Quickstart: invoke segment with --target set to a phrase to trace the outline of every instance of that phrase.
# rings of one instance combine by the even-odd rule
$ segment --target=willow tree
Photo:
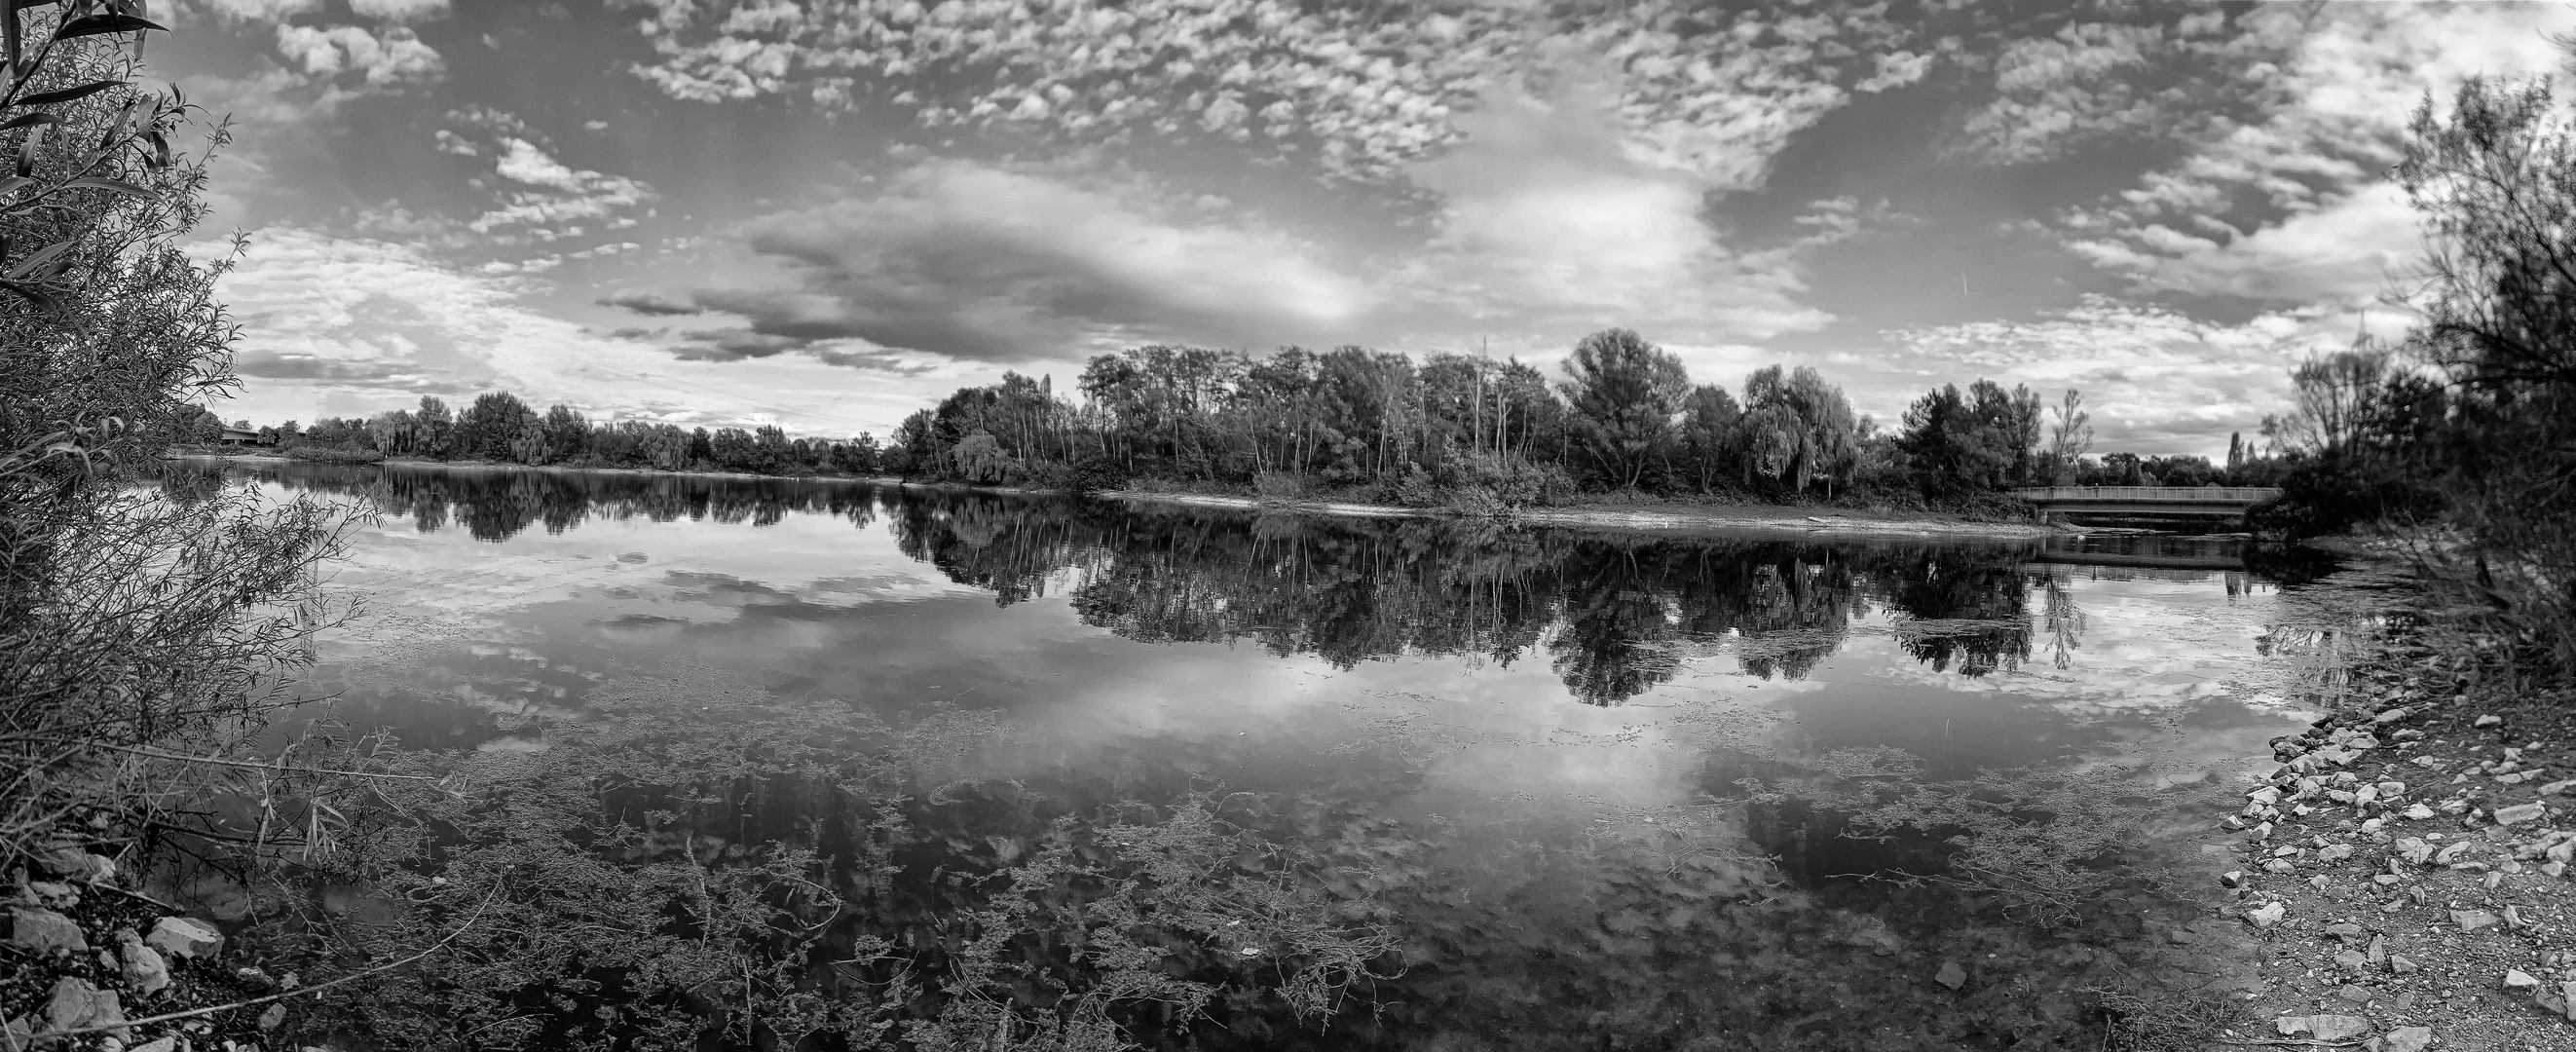
[[[264,507],[247,490],[220,486],[152,487],[167,440],[202,418],[204,401],[236,384],[229,356],[236,329],[213,293],[233,255],[200,262],[181,243],[205,216],[206,157],[226,139],[174,90],[156,93],[136,85],[144,32],[157,30],[133,0],[16,1],[0,14],[6,65],[0,77],[0,265],[0,771],[0,868],[63,839],[104,851],[126,826],[115,821],[209,782],[221,768],[169,757],[217,758],[251,740],[283,672],[308,660],[304,641],[323,620],[313,568],[339,538],[336,513],[308,502]],[[192,127],[204,134],[203,151],[183,152],[175,141]]]

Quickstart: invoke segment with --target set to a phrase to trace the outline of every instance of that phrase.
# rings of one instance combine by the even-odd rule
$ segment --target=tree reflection
[[[1277,655],[1314,655],[1342,668],[1412,654],[1509,664],[1539,652],[1571,693],[1590,704],[1615,705],[1673,680],[1689,658],[1728,649],[1748,676],[1804,679],[1846,643],[1856,623],[1881,611],[1893,618],[1900,647],[1934,669],[1973,676],[2016,668],[2032,651],[2027,592],[2042,588],[2055,660],[2065,661],[2082,624],[2063,588],[2033,563],[2037,545],[1657,536],[1423,519],[1327,520],[1178,507],[1146,510],[1073,499],[777,479],[288,465],[261,473],[285,487],[358,493],[425,533],[460,525],[477,539],[500,542],[536,526],[560,535],[593,519],[703,520],[763,527],[793,514],[837,516],[865,528],[882,513],[900,551],[1008,605],[1061,593],[1085,622],[1148,643],[1252,642]]]

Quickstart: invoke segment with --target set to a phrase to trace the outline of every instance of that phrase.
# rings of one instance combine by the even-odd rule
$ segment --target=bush
[[[2426,520],[2441,514],[2444,506],[2440,493],[2429,486],[2393,470],[2374,470],[2342,461],[2308,458],[2294,465],[2281,480],[2284,495],[2248,510],[2247,527],[2260,537],[2278,540],[2297,540],[2347,532],[2359,526],[2383,522]]]

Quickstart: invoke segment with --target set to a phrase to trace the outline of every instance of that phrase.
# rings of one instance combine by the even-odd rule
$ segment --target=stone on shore
[[[144,940],[146,944],[164,954],[184,959],[209,958],[220,952],[224,939],[221,933],[205,922],[183,917],[163,917]]]
[[[2490,714],[2477,717],[2472,724],[2473,728],[2481,729],[2501,726],[2504,721],[2500,716]]]
[[[2383,1037],[2380,1046],[2383,1052],[2423,1052],[2430,1044],[2433,1034],[2428,1026],[2408,1026],[2396,1028]]]
[[[2474,932],[2499,923],[2500,919],[2496,914],[2485,910],[2450,910],[2450,917],[2463,933]]]
[[[2287,1016],[2276,1018],[2276,1029],[2282,1036],[2294,1036],[2304,1033],[2316,1041],[2336,1041],[2362,1035],[2368,1031],[2369,1023],[2365,1018],[2357,1016],[2323,1014],[2307,1016]]]
[[[171,984],[165,959],[157,951],[143,944],[139,936],[128,930],[119,934],[119,953],[121,960],[121,974],[127,983],[142,994],[149,995],[157,993]]]
[[[2256,927],[2262,929],[2268,929],[2280,923],[2286,914],[2286,909],[2280,902],[2270,902],[2244,912],[2245,919]]]
[[[2508,969],[2503,977],[2502,984],[2509,989],[2532,989],[2540,986],[2540,980],[2533,976],[2518,969]]]
[[[2527,803],[2500,808],[2495,811],[2492,817],[2499,826],[2510,826],[2529,821],[2537,820],[2545,817],[2545,807],[2539,800]]]
[[[81,930],[72,919],[49,909],[17,907],[10,910],[13,926],[9,945],[36,955],[43,955],[58,949],[77,953],[86,952],[89,948]]]
[[[1945,961],[1934,976],[1935,981],[1954,991],[1963,987],[1967,979],[1965,971],[1955,962]]]
[[[57,1031],[123,1024],[125,1020],[117,993],[102,991],[86,980],[67,976],[58,980],[52,989],[46,1012],[47,1029]]]

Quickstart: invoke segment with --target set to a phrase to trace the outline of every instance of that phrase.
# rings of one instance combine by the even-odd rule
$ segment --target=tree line
[[[2090,456],[2093,434],[2080,392],[2068,390],[2052,406],[2031,389],[1984,380],[1932,389],[1913,402],[1893,429],[1854,411],[1843,390],[1809,367],[1758,369],[1737,389],[1692,381],[1680,358],[1630,330],[1612,327],[1578,341],[1555,378],[1522,361],[1442,352],[1422,359],[1350,345],[1319,352],[1292,345],[1265,356],[1176,345],[1146,346],[1091,358],[1075,383],[1080,400],[1058,395],[1049,379],[1007,374],[1000,383],[965,387],[904,419],[885,449],[888,470],[960,481],[1086,489],[1148,479],[1292,495],[1321,492],[1409,505],[1546,504],[1607,491],[1911,504],[1968,502],[2013,486],[2262,484],[2278,471],[2275,460],[2243,442],[2223,467],[2200,457]]]
[[[1006,373],[999,383],[965,387],[906,418],[890,439],[791,437],[780,427],[693,429],[636,420],[598,424],[560,403],[540,412],[507,391],[482,394],[460,412],[429,396],[416,409],[259,428],[260,440],[293,455],[322,460],[419,459],[789,475],[876,475],[1084,491],[1152,484],[1224,488],[1273,496],[1327,495],[1416,506],[1487,508],[1564,503],[1594,492],[1958,507],[2020,485],[2264,485],[2280,475],[2281,462],[2238,438],[2224,466],[2196,456],[2091,455],[2093,432],[2081,393],[2069,389],[2051,405],[2030,389],[1983,380],[1926,391],[1892,430],[1853,409],[1842,389],[1808,367],[1758,369],[1739,388],[1693,383],[1678,356],[1616,327],[1577,342],[1556,379],[1520,360],[1442,353],[1422,359],[1349,345],[1321,352],[1291,346],[1266,356],[1177,345],[1148,345],[1090,359],[1069,398],[1048,378]],[[210,441],[222,426],[209,412],[195,424],[199,441]]]

